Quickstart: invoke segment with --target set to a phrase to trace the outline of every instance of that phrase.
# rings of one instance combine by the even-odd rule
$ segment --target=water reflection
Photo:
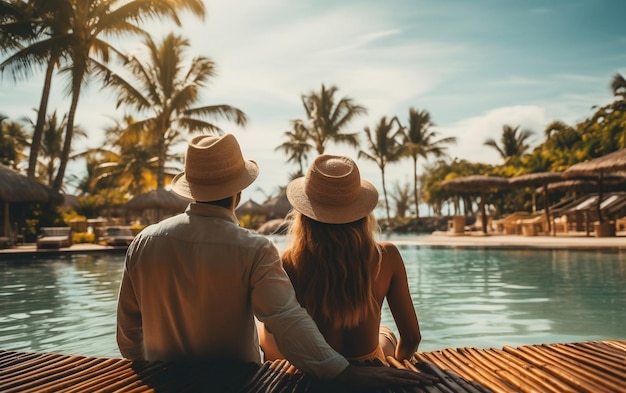
[[[596,339],[625,339],[626,313],[626,254],[620,253],[569,251],[528,251],[464,249],[408,246],[402,245],[400,250],[405,260],[410,286],[422,328],[423,340],[420,350],[428,351],[448,347],[495,347],[541,343],[582,341]],[[44,351],[95,356],[119,356],[115,341],[115,307],[124,254],[99,255],[76,255],[50,259],[4,261],[0,263],[0,348],[5,350]],[[395,327],[391,316],[386,306],[383,313],[383,323]],[[279,238],[279,247],[285,243]]]
[[[31,351],[54,351],[68,353],[85,354],[86,347],[89,355],[100,356],[119,356],[114,339],[116,299],[123,257],[119,255],[76,255],[76,256],[30,260],[22,259],[11,263],[3,264],[0,276],[0,297],[4,312],[0,319],[0,348],[5,349]]]
[[[405,259],[414,301],[418,312],[424,337],[420,350],[469,346],[485,347],[614,338],[624,338],[623,327],[626,323],[626,295],[625,276],[626,256],[618,253],[572,251],[561,250],[555,251],[456,249],[403,246],[401,250]],[[386,323],[394,323],[387,314]]]

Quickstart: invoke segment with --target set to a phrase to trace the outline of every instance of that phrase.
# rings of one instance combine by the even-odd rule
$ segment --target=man
[[[277,248],[270,240],[240,227],[234,213],[242,191],[258,177],[258,166],[254,161],[244,160],[238,143],[233,135],[228,134],[221,137],[199,136],[192,140],[186,152],[184,172],[177,175],[172,182],[173,191],[193,201],[183,213],[146,228],[136,236],[127,251],[117,310],[117,340],[121,355],[132,360],[167,361],[219,358],[260,363],[261,359],[254,315],[274,332],[278,346],[287,359],[302,371],[320,379],[333,379],[354,387],[365,386],[372,387],[392,383],[418,383],[426,380],[417,373],[385,367],[354,367],[325,342],[313,321],[296,300],[293,288],[281,265]]]

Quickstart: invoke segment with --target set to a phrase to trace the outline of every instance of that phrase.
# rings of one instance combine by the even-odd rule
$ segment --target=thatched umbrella
[[[262,205],[267,209],[268,218],[285,218],[286,216],[292,208],[292,207],[287,198],[286,191],[282,191],[280,194],[266,202]]]
[[[513,186],[542,186],[545,207],[544,209],[547,225],[547,232],[551,233],[551,222],[549,208],[549,198],[548,185],[563,180],[562,172],[538,172],[534,173],[530,173],[514,177],[509,179],[509,184]],[[533,194],[533,200],[534,198],[534,192]]]
[[[60,204],[64,201],[62,195],[33,178],[23,175],[12,169],[0,164],[0,200],[3,204],[4,216],[4,236],[11,238],[10,231],[9,203],[22,203],[27,202]]]
[[[485,196],[488,191],[494,189],[501,189],[509,187],[509,179],[505,177],[480,175],[470,175],[472,176],[459,177],[444,181],[440,184],[442,188],[452,191],[467,193],[479,193],[480,197],[480,201],[479,206],[481,214],[482,224],[482,229],[483,233],[487,234],[487,218],[485,210]]]
[[[187,199],[173,192],[162,188],[161,188],[136,196],[126,203],[127,209],[139,211],[148,210],[157,210],[157,215],[156,219],[158,222],[161,218],[161,212],[164,211],[171,213],[179,213],[184,211],[190,201]]]
[[[563,174],[565,177],[596,176],[598,183],[598,192],[599,196],[597,206],[598,221],[602,224],[603,222],[603,218],[601,212],[601,205],[603,198],[603,191],[604,179],[606,174],[614,174],[622,171],[626,171],[626,149],[622,149],[606,155],[586,161],[578,163],[565,170]]]
[[[278,218],[279,219],[273,219],[268,221],[262,225],[258,228],[257,232],[264,235],[284,235],[287,231],[289,224],[287,220]]]
[[[260,204],[254,201],[250,197],[250,199],[236,208],[235,213],[238,218],[240,218],[246,215],[267,215],[267,208]]]

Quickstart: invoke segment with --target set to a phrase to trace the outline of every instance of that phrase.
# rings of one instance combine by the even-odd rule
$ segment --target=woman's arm
[[[382,242],[383,252],[383,269],[391,269],[391,276],[390,285],[386,297],[400,336],[396,350],[395,357],[400,360],[411,358],[417,349],[421,340],[421,334],[419,324],[409,289],[406,271],[403,260],[396,246],[389,242]]]
[[[272,334],[263,322],[257,321],[257,330],[259,337],[260,346],[264,354],[264,360],[269,361],[280,359],[284,359],[285,357],[280,351]]]

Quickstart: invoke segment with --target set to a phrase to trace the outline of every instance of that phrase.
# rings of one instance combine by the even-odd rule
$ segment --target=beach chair
[[[518,220],[518,224],[522,230],[522,234],[526,236],[535,236],[541,233],[545,233],[547,228],[547,224],[546,220],[545,215],[541,214],[533,217]]]
[[[515,235],[521,233],[521,228],[519,224],[519,220],[529,217],[531,215],[527,212],[523,211],[519,211],[510,214],[502,219],[494,220],[493,223],[495,225],[495,229],[497,233],[508,235]]]
[[[104,232],[101,238],[107,246],[127,246],[131,243],[134,238],[133,232],[130,227],[126,226],[112,226],[104,228]]]
[[[70,227],[42,227],[40,231],[40,235],[37,240],[36,245],[37,249],[44,248],[56,248],[67,247],[71,246],[73,242],[72,237],[72,231]]]

